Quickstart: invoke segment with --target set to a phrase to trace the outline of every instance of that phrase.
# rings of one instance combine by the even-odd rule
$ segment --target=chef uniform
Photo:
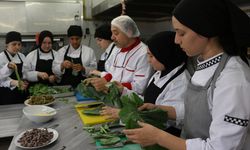
[[[115,51],[114,55],[108,60],[106,61],[111,64],[110,69],[110,74],[105,74],[105,76],[112,75],[112,80],[110,81],[116,81],[121,82],[124,86],[133,91],[139,94],[143,94],[144,91],[148,81],[151,76],[152,72],[152,69],[147,59],[147,46],[142,42],[138,38],[136,42],[132,45],[129,47],[120,49]]]
[[[100,77],[104,77],[107,81],[117,81],[121,83],[125,87],[141,95],[143,94],[146,87],[148,81],[152,74],[152,68],[148,61],[147,60],[147,51],[148,47],[139,39],[140,34],[139,30],[135,22],[128,16],[125,15],[117,17],[111,21],[111,26],[113,26],[120,29],[127,37],[134,40],[134,43],[133,43],[126,47],[120,48],[116,47],[117,49],[109,60],[107,60],[107,63],[111,64],[110,69],[108,73],[102,72]]]
[[[187,87],[190,76],[186,68],[186,61],[187,57],[184,51],[182,51],[178,45],[174,44],[175,33],[170,31],[164,31],[166,32],[161,32],[151,37],[147,42],[150,51],[158,61],[162,63],[165,67],[165,70],[161,71],[157,71],[151,78],[147,87],[145,91],[144,98],[144,103],[152,103],[158,105],[165,105],[174,107],[176,111],[183,110],[184,106],[184,100]],[[172,121],[168,121],[167,131],[175,135],[179,136],[181,131],[181,126],[178,122]],[[183,120],[184,114],[176,113],[178,114],[177,118],[179,119],[181,116]]]
[[[14,70],[8,68],[7,66],[9,62],[13,62],[16,64],[19,75],[22,80],[22,67],[25,56],[21,53],[18,52],[17,54],[13,55],[12,55],[7,51],[9,50],[4,50],[4,51],[0,53],[0,68],[4,69],[1,71],[5,73],[4,78],[2,78],[0,88],[0,104],[8,104],[23,103],[25,99],[27,99],[28,94],[26,91],[22,91],[18,90],[18,87],[12,87],[10,83],[11,83],[12,80],[17,80]],[[7,44],[13,41],[20,41],[21,43],[21,34],[17,32],[13,31],[10,32],[6,34],[6,44]]]
[[[61,78],[60,84],[65,85],[71,85],[75,88],[81,81],[85,79],[88,74],[90,70],[93,70],[97,68],[97,64],[95,54],[92,48],[89,47],[82,44],[79,48],[75,49],[69,44],[59,49],[58,54],[53,62],[52,68],[53,72],[57,75],[58,78]],[[74,63],[74,64],[79,63],[85,68],[85,70],[76,74],[73,73],[71,68],[61,71],[61,65],[64,60],[68,60]],[[82,30],[80,26],[71,26],[68,30],[68,37],[73,36],[77,36],[82,37]]]
[[[102,54],[99,61],[98,60],[97,69],[99,71],[107,71],[108,73],[110,66],[110,64],[106,63],[106,59],[107,61],[110,57],[115,47],[115,45],[112,41],[111,36],[112,36],[111,27],[109,24],[104,24],[102,25],[96,29],[94,37],[96,38],[107,40],[107,42],[111,42],[110,43],[107,48],[106,48],[104,53],[102,53]]]
[[[26,57],[25,62],[24,60],[23,70],[24,78],[30,82],[30,85],[37,83],[41,83],[49,85],[53,85],[47,80],[43,80],[38,78],[38,73],[41,72],[46,72],[49,76],[52,75],[53,75],[52,68],[52,63],[57,53],[55,50],[51,49],[50,51],[46,52],[42,50],[41,45],[43,41],[46,37],[49,37],[50,38],[52,43],[53,43],[53,34],[49,31],[42,31],[39,35],[39,44],[38,48],[29,53]]]
[[[183,24],[187,26],[197,33],[205,37],[215,37],[219,35],[225,38],[233,37],[231,42],[227,42],[225,47],[223,47],[224,52],[211,57],[205,60],[199,57],[197,59],[198,62],[197,69],[191,79],[187,92],[187,99],[185,99],[185,109],[184,128],[182,136],[187,139],[186,142],[186,149],[189,150],[230,150],[228,149],[247,150],[250,148],[250,128],[249,124],[250,114],[250,69],[240,56],[231,56],[241,54],[238,50],[242,46],[246,46],[249,44],[250,36],[250,32],[249,28],[250,24],[250,20],[248,16],[228,0],[221,1],[215,0],[206,1],[194,0],[184,0],[178,4],[173,13],[174,17]],[[193,14],[198,14],[194,18]],[[220,40],[224,45],[223,39]]]

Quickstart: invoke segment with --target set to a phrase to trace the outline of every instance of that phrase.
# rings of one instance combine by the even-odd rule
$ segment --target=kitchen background
[[[83,43],[93,48],[98,58],[102,52],[97,46],[94,37],[95,28],[104,22],[110,22],[115,17],[120,15],[122,11],[122,5],[126,8],[125,12],[135,20],[142,34],[141,36],[143,40],[145,40],[155,33],[165,30],[171,30],[171,13],[174,7],[178,2],[180,0],[111,0],[0,0],[0,51],[5,50],[5,34],[10,31],[15,30],[22,33],[23,39],[23,48],[22,52],[26,54],[34,48],[35,44],[35,34],[43,30],[51,30],[55,36],[55,43],[53,47],[57,50],[62,46],[68,42],[66,32],[69,26],[73,24],[82,26],[84,32]],[[231,0],[236,3],[250,16],[250,0]],[[250,54],[250,48],[249,50],[249,56]]]

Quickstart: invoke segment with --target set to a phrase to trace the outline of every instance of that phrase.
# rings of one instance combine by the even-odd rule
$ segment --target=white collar
[[[81,45],[76,49],[75,50],[71,44],[70,43],[70,48],[68,48],[72,51],[76,51],[79,50],[79,52],[82,48],[82,45]]]

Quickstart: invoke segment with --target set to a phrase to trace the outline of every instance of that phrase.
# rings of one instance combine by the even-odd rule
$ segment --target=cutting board
[[[79,92],[76,92],[75,95],[78,102],[86,101],[95,100],[95,99],[87,97],[83,95]]]
[[[84,108],[90,104],[99,103],[97,102],[92,102],[90,103],[83,103],[75,105],[76,110],[78,113],[84,125],[92,125],[104,123],[114,121],[110,119],[105,119],[108,117],[106,116],[100,116],[86,115],[81,112],[84,110],[90,110],[95,108]]]

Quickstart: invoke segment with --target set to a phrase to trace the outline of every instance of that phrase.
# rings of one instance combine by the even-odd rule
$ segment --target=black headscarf
[[[69,37],[73,36],[77,36],[82,37],[83,35],[81,26],[73,25],[72,25],[68,28],[67,32],[67,36]]]
[[[112,41],[111,38],[112,34],[111,29],[111,25],[109,24],[104,24],[100,26],[95,30],[95,35],[94,36],[95,38],[99,38]]]
[[[11,31],[7,33],[6,36],[6,37],[5,41],[6,39],[5,43],[7,44],[13,41],[20,41],[21,43],[21,34],[19,32],[13,31]]]
[[[174,42],[175,36],[175,32],[167,31],[163,31],[165,32],[161,32],[154,35],[146,42],[150,51],[158,61],[162,63],[165,67],[166,70],[163,71],[164,74],[167,74],[180,65],[184,62],[186,61],[187,57],[185,52],[181,50],[181,48]]]
[[[43,40],[47,37],[49,37],[50,38],[52,43],[53,43],[53,35],[50,31],[46,30],[45,30],[41,32],[40,32],[38,40],[38,46],[40,49],[40,50],[44,52],[42,48],[41,47]]]
[[[250,45],[250,18],[241,10],[234,4],[229,0],[182,0],[176,7],[173,12],[174,17],[180,22],[184,25],[188,27],[197,33],[203,36],[208,38],[213,37],[219,37],[219,40],[225,51],[230,55],[241,55],[242,51],[246,52],[246,47]]]
[[[42,41],[43,43],[44,38],[48,37],[52,40],[50,41],[53,42],[53,35],[50,31],[46,30],[42,31],[39,35],[39,43],[38,43],[41,47]]]

